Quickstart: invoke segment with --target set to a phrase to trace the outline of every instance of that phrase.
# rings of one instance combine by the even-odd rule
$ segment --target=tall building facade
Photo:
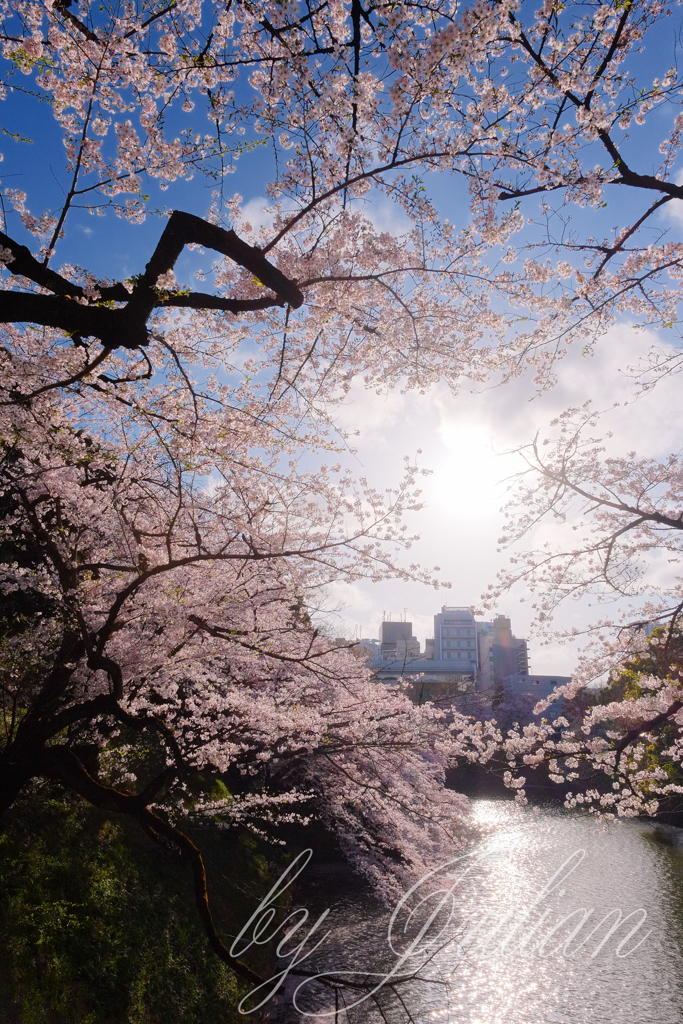
[[[377,676],[388,683],[414,678],[413,697],[418,703],[445,697],[449,699],[470,693],[484,693],[495,702],[521,695],[535,698],[534,703],[547,697],[556,687],[570,682],[570,677],[530,675],[527,641],[514,636],[509,616],[497,615],[490,621],[477,621],[468,607],[444,606],[434,617],[434,636],[425,640],[425,650],[421,651],[419,642],[413,634],[412,623],[384,621],[380,624],[379,639],[365,639],[358,642],[357,649],[368,661]],[[559,699],[544,713],[551,719],[561,713],[562,703]]]
[[[434,635],[433,656],[434,660],[457,662],[467,670],[476,675],[479,663],[476,622],[469,608],[443,606],[440,613],[434,616]]]
[[[479,670],[476,689],[484,691],[501,684],[506,677],[516,674],[528,675],[529,671],[528,645],[526,640],[515,637],[512,632],[510,619],[506,616],[498,615],[491,621],[477,622],[477,637],[479,656]]]

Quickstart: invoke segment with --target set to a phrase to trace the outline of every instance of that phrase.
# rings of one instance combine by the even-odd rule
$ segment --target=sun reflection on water
[[[420,1006],[414,1020],[432,1020],[455,1024],[587,1024],[681,1024],[683,1020],[683,881],[680,862],[672,872],[670,858],[683,860],[675,842],[669,846],[648,841],[648,827],[635,821],[603,831],[591,820],[565,814],[562,810],[519,808],[506,802],[476,801],[473,817],[482,837],[473,849],[475,863],[454,889],[463,928],[455,940],[433,959],[433,978],[449,985],[426,985],[414,997]],[[645,907],[651,932],[632,956],[617,955],[618,944],[632,925],[617,933],[613,941],[598,949],[602,931],[589,942],[590,929],[617,908],[624,915]],[[487,927],[471,945],[465,941],[468,921],[476,914],[486,916]],[[539,903],[539,898],[557,871],[561,883]],[[588,919],[585,931],[564,946],[573,927]],[[563,863],[576,866],[566,878],[561,877]],[[604,927],[606,933],[617,914]]]
[[[425,986],[416,997],[421,1010],[414,1019],[441,1021],[451,1024],[588,1024],[681,1024],[683,1020],[683,929],[683,883],[680,852],[675,847],[648,842],[648,826],[635,821],[605,830],[596,828],[594,820],[568,815],[557,809],[545,809],[540,813],[501,802],[477,801],[472,815],[482,837],[472,849],[474,864],[459,876],[455,891],[462,926],[454,941],[434,956],[433,977],[446,985]],[[617,945],[633,925],[623,926],[611,943],[597,949],[603,931],[589,940],[591,930],[613,910],[604,931],[615,921],[617,908],[625,916],[640,907],[646,908],[649,934],[632,956],[616,954]],[[468,923],[478,913],[487,925],[471,944],[466,941]],[[564,946],[573,927],[588,920],[586,930]],[[558,885],[539,902],[557,871]],[[680,858],[672,871],[671,857]]]
[[[387,995],[386,1017],[374,1013],[368,1003],[338,1020],[338,1024],[496,1024],[669,1024],[683,1024],[683,831],[631,820],[604,828],[592,819],[566,813],[561,808],[521,808],[504,801],[474,801],[473,818],[478,837],[414,901],[436,892],[435,902],[451,890],[453,915],[448,934],[430,950],[434,955],[401,995],[403,1004]],[[395,964],[387,944],[388,911],[348,894],[343,903],[342,925],[335,930],[337,945],[325,951],[325,967],[355,966],[365,970],[388,970]],[[569,914],[588,915],[588,929],[618,907],[624,916],[644,907],[650,933],[631,956],[615,955],[625,928],[603,946],[587,930],[568,943],[573,923],[564,921]],[[538,902],[554,875],[568,864],[572,869],[545,898]],[[285,1024],[318,1024],[317,1020],[296,1015]],[[435,904],[423,903],[427,913]],[[323,896],[329,906],[329,890]]]

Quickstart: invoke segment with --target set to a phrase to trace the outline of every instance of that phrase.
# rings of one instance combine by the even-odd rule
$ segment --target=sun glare
[[[460,514],[474,513],[478,515],[498,512],[505,485],[500,481],[511,472],[509,458],[498,455],[491,439],[483,428],[446,422],[439,429],[440,438],[445,450],[443,459],[433,467],[434,473],[429,485],[435,503],[457,509]]]

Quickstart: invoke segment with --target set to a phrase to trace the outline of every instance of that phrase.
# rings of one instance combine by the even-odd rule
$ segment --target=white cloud
[[[411,220],[400,206],[383,194],[373,191],[367,201],[360,199],[355,201],[355,205],[361,209],[364,215],[378,231],[398,235],[408,232],[413,226]]]
[[[240,207],[241,215],[240,226],[249,223],[256,234],[263,228],[270,229],[273,224],[273,214],[269,207],[270,201],[267,197],[257,196],[249,200]]]

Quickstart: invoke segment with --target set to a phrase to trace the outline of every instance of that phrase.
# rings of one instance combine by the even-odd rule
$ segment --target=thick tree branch
[[[193,215],[179,211],[174,211],[166,226],[157,246],[137,286],[129,306],[135,306],[138,302],[143,305],[155,287],[158,278],[172,268],[186,244],[198,244],[227,256],[240,266],[248,270],[279,297],[281,302],[286,302],[296,308],[303,304],[303,295],[297,286],[267,260],[260,249],[249,245],[237,236],[235,232],[211,224]]]
[[[68,9],[71,4],[72,0],[56,0],[54,7],[59,10],[63,17],[69,21],[89,40],[96,43],[101,44],[99,37],[91,30],[75,15]]]
[[[131,294],[122,283],[99,288],[99,297],[94,304],[86,304],[86,291],[38,262],[26,247],[18,244],[7,235],[0,233],[0,245],[9,251],[13,258],[7,262],[12,273],[25,277],[54,294],[49,295],[15,291],[0,291],[0,321],[34,323],[83,337],[96,336],[109,348],[138,348],[147,344],[149,339],[147,320],[155,308],[169,306],[197,309],[212,309],[235,313],[252,311],[288,304],[296,309],[305,301],[301,290],[267,259],[261,250],[246,243],[233,232],[208,223],[190,214],[175,211],[171,216],[152,256]],[[191,243],[199,244],[227,256],[252,274],[276,295],[252,299],[231,299],[202,293],[158,292],[158,278],[171,270],[185,245]],[[127,303],[121,309],[99,304],[113,301]]]
[[[69,281],[44,264],[35,259],[28,248],[18,243],[4,233],[0,231],[0,247],[10,251],[14,259],[6,261],[9,271],[14,275],[23,276],[57,295],[67,298],[83,298],[85,293],[82,287]],[[131,297],[123,284],[118,283],[112,286],[103,286],[98,289],[102,300],[126,302]]]

